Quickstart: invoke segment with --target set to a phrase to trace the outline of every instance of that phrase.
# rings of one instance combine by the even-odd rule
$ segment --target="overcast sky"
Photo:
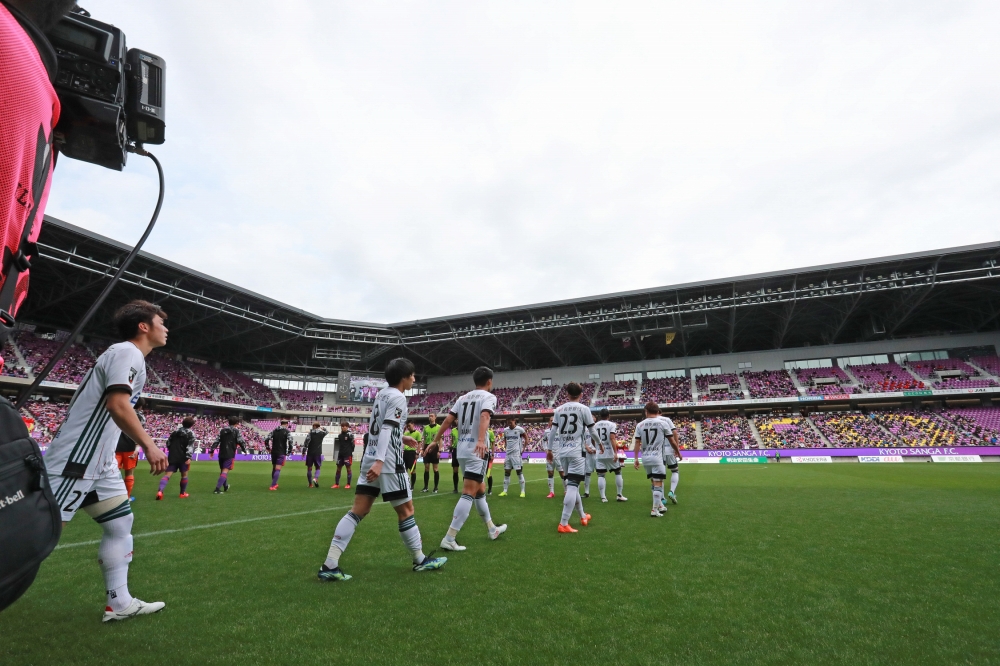
[[[157,53],[167,61],[167,143],[154,150],[165,166],[168,194],[147,251],[326,317],[391,322],[1000,239],[1000,2],[763,3],[616,2],[276,2],[93,0],[82,3],[95,17],[123,28],[129,45]],[[123,174],[62,158],[55,175],[47,213],[130,244],[137,240],[156,200],[155,170],[148,161],[132,156]]]

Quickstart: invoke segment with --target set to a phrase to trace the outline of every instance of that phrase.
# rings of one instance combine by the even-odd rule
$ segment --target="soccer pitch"
[[[191,473],[190,499],[177,499],[177,477],[171,480],[165,501],[154,502],[155,482],[148,474],[136,474],[135,559],[130,570],[130,592],[142,599],[168,602],[161,614],[108,625],[100,623],[105,598],[95,545],[101,531],[82,511],[65,530],[60,547],[44,564],[35,584],[20,601],[0,615],[0,664],[276,663],[431,664],[994,663],[1000,660],[997,524],[1000,517],[1000,464],[682,465],[678,501],[662,519],[650,519],[648,481],[628,466],[624,486],[629,503],[599,503],[595,475],[586,508],[594,520],[577,534],[556,534],[562,498],[547,499],[544,465],[526,465],[528,498],[500,497],[502,469],[494,469],[493,518],[510,529],[493,543],[475,511],[458,538],[469,550],[452,554],[441,572],[414,573],[398,534],[394,513],[380,501],[361,525],[340,565],[355,578],[345,583],[321,583],[314,577],[325,556],[335,524],[349,508],[354,491],[331,490],[333,465],[324,467],[322,489],[307,489],[303,464],[286,466],[278,492],[269,492],[270,465],[239,462],[230,476],[231,492],[213,496],[217,464],[196,463]],[[416,515],[427,553],[434,549],[447,529],[454,504],[450,467],[441,465],[442,494],[416,494]]]

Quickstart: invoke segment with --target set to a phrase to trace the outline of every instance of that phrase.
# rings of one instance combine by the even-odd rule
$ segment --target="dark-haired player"
[[[651,482],[653,499],[651,517],[661,517],[666,508],[662,503],[663,491],[663,482],[666,477],[663,448],[668,445],[674,449],[674,457],[678,460],[682,458],[676,441],[677,437],[660,417],[660,408],[655,402],[649,401],[645,407],[646,419],[639,423],[635,430],[634,443],[635,460],[634,465],[637,470],[640,464],[639,457],[641,448],[642,463]],[[672,460],[674,467],[676,467],[676,460]]]
[[[355,445],[355,440],[348,422],[342,421],[340,425],[341,430],[336,439],[335,444],[337,464],[336,462],[335,482],[331,487],[333,490],[339,488],[342,468],[346,467],[347,473],[347,482],[344,489],[351,489],[353,456]]]
[[[132,491],[134,484],[134,471],[138,461],[138,455],[136,443],[122,431],[119,437],[115,455],[118,466],[122,473],[126,489],[130,502],[135,501]],[[141,396],[134,407],[141,426],[145,429],[146,419],[142,409],[145,405],[145,401]]]
[[[484,480],[488,463],[488,443],[489,423],[497,403],[496,396],[491,393],[493,374],[492,370],[484,366],[476,369],[473,374],[475,389],[459,398],[447,415],[442,427],[446,428],[455,425],[458,429],[458,459],[463,478],[463,493],[456,506],[451,524],[440,545],[444,550],[461,551],[466,549],[457,543],[455,538],[467,519],[474,503],[487,528],[490,539],[496,540],[507,528],[506,523],[497,527],[492,520],[486,498]]]
[[[369,513],[376,498],[381,494],[384,501],[390,502],[397,513],[399,532],[405,546],[412,554],[414,571],[427,571],[441,568],[448,559],[425,556],[423,552],[420,531],[415,521],[411,490],[403,462],[403,431],[408,415],[405,391],[409,390],[415,380],[413,363],[404,357],[389,361],[384,375],[389,386],[379,391],[375,398],[369,424],[368,441],[362,461],[353,508],[339,521],[326,560],[317,575],[323,581],[346,581],[352,577],[340,570],[339,561],[348,546],[359,523]]]
[[[549,426],[543,433],[542,444],[543,450],[546,454],[546,461],[547,477],[549,492],[546,498],[554,498],[554,474],[558,470],[561,477],[563,473],[552,451],[553,431],[551,420]],[[564,491],[565,494],[565,479],[563,479]]]
[[[506,497],[510,482],[511,471],[516,471],[520,486],[520,497],[525,498],[525,481],[522,466],[522,453],[526,445],[526,432],[517,423],[516,418],[509,418],[508,426],[504,431],[505,448],[504,477],[503,490],[499,497]]]
[[[123,342],[111,345],[97,360],[94,367],[85,375],[71,402],[64,422],[49,447],[44,458],[48,479],[64,523],[72,520],[77,510],[82,509],[101,526],[102,534],[97,557],[104,577],[106,596],[103,622],[123,620],[159,611],[166,605],[162,602],[146,603],[131,596],[128,587],[128,569],[133,555],[132,514],[127,492],[115,460],[115,451],[120,432],[124,432],[143,449],[152,474],[161,474],[167,467],[167,458],[143,429],[133,407],[143,389],[146,377],[145,357],[154,349],[165,345],[167,340],[166,315],[158,306],[144,301],[133,301],[115,312],[114,324]]]
[[[167,441],[168,455],[168,465],[165,475],[161,479],[156,497],[158,501],[163,499],[163,493],[173,473],[179,471],[181,475],[179,498],[187,498],[188,475],[197,443],[196,438],[191,429],[195,422],[195,418],[189,415],[183,419],[181,427],[171,433]]]
[[[568,401],[556,408],[553,417],[553,442],[551,455],[559,459],[565,476],[566,490],[562,515],[557,531],[561,533],[574,533],[578,531],[569,525],[569,520],[575,507],[581,516],[581,524],[587,526],[591,519],[590,514],[585,513],[579,491],[579,483],[584,480],[586,465],[585,453],[597,451],[590,442],[597,439],[594,429],[594,420],[590,409],[579,402],[583,389],[579,384],[572,382],[566,385]]]
[[[287,455],[289,451],[291,442],[291,434],[288,428],[289,421],[286,417],[280,420],[279,426],[271,431],[267,436],[264,443],[271,456],[272,468],[272,482],[268,490],[274,491],[278,490],[278,483],[281,470],[285,463]]]
[[[240,420],[238,416],[233,415],[228,417],[228,425],[220,429],[218,436],[209,451],[210,456],[214,455],[215,449],[219,449],[219,458],[220,474],[214,494],[220,494],[229,490],[228,475],[233,468],[237,449],[246,454],[246,444],[237,426]]]
[[[428,418],[430,422],[422,429],[422,442],[423,444],[422,453],[424,465],[424,486],[422,492],[428,492],[429,479],[431,470],[433,467],[434,481],[434,487],[433,492],[437,494],[439,483],[439,463],[440,453],[439,444],[435,444],[435,438],[442,427],[436,423],[436,414],[430,414]]]
[[[598,476],[598,487],[602,502],[607,502],[605,474],[610,471],[615,474],[617,497],[617,502],[624,502],[628,499],[623,494],[623,485],[622,468],[617,456],[619,444],[616,435],[617,425],[609,419],[609,411],[606,407],[599,411],[600,420],[596,423],[594,429],[598,436],[599,447],[597,452],[596,469]]]
[[[328,433],[327,429],[322,428],[320,422],[314,422],[310,431],[307,435],[303,445],[303,451],[305,458],[305,464],[307,468],[307,478],[310,488],[319,488],[318,481],[323,460],[322,449],[322,444],[323,440]],[[315,475],[312,473],[315,466]]]

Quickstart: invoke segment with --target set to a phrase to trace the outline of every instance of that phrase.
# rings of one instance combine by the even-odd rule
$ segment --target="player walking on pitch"
[[[390,502],[397,513],[399,532],[404,544],[413,556],[413,571],[427,571],[441,568],[448,561],[445,557],[436,558],[424,555],[419,529],[415,521],[411,490],[403,460],[404,429],[408,414],[405,393],[415,381],[413,363],[406,358],[398,358],[389,362],[384,374],[389,386],[379,391],[375,398],[369,424],[368,442],[362,460],[353,508],[339,521],[326,560],[317,574],[322,581],[346,581],[352,577],[340,570],[339,562],[361,520],[370,512],[376,498],[381,494],[384,501]]]
[[[676,450],[679,456],[679,438],[676,434],[676,429],[674,424],[670,418],[662,415],[658,416],[664,423],[667,429],[667,433],[672,442],[673,448],[665,446],[663,448],[663,458],[665,467],[671,472],[670,492],[664,494],[661,500],[664,512],[666,511],[668,498],[675,506],[677,502],[675,491],[679,481],[679,466],[677,462],[677,458],[673,455]]]
[[[272,468],[272,480],[269,490],[274,491],[278,490],[278,483],[282,467],[284,466],[291,442],[291,434],[288,428],[289,420],[286,418],[280,420],[279,426],[271,431],[267,436],[264,443],[271,456]]]
[[[461,551],[467,549],[456,542],[456,537],[467,519],[474,503],[487,528],[490,539],[495,540],[508,529],[506,524],[498,526],[493,523],[486,499],[484,480],[488,459],[487,443],[490,420],[496,408],[497,398],[491,393],[493,374],[491,369],[483,366],[476,369],[472,375],[476,389],[459,398],[444,421],[442,430],[457,424],[458,432],[458,459],[463,478],[463,492],[456,506],[451,524],[440,545],[444,550]],[[434,442],[439,443],[440,433]]]
[[[579,492],[579,483],[583,481],[586,467],[586,453],[597,452],[590,440],[598,440],[594,427],[595,423],[590,409],[579,402],[583,389],[579,384],[572,382],[566,386],[569,401],[557,407],[553,415],[552,448],[548,455],[559,460],[565,476],[566,488],[561,519],[557,531],[561,533],[577,533],[568,523],[575,507],[581,516],[581,524],[585,526],[589,524],[591,516],[585,512]]]
[[[549,492],[546,498],[554,498],[554,477],[555,471],[559,471],[562,478],[562,470],[558,468],[558,462],[555,458],[552,452],[553,428],[551,420],[549,426],[543,433],[542,442],[543,451],[546,452],[546,461],[547,477]],[[565,494],[565,481],[563,478],[564,492]]]
[[[600,420],[596,423],[594,429],[598,436],[599,445],[596,460],[596,471],[598,475],[598,488],[602,502],[607,502],[606,491],[606,473],[610,471],[615,474],[616,489],[617,493],[616,501],[621,502],[627,501],[623,494],[623,485],[622,468],[617,456],[618,442],[616,435],[617,425],[609,419],[609,411],[606,407],[599,412]]]
[[[220,494],[229,490],[228,475],[233,468],[237,449],[247,454],[246,444],[237,427],[240,419],[234,415],[228,418],[228,425],[222,428],[210,449],[210,455],[214,455],[215,450],[219,449],[219,458],[220,474],[214,494]]]
[[[98,559],[106,587],[106,605],[103,622],[116,621],[157,612],[166,606],[163,602],[147,603],[131,596],[128,587],[128,567],[133,558],[132,514],[127,492],[115,460],[115,451],[120,432],[124,432],[144,450],[152,474],[160,474],[167,468],[167,458],[143,429],[133,407],[143,389],[146,377],[145,357],[154,349],[166,345],[168,331],[164,323],[166,315],[158,306],[137,299],[122,307],[114,314],[114,325],[124,342],[113,344],[98,358],[94,367],[85,375],[70,404],[66,418],[44,456],[48,477],[64,523],[71,521],[77,510],[82,509],[101,526],[102,535],[98,549]]]
[[[508,426],[504,432],[505,447],[506,453],[504,465],[504,477],[503,490],[499,496],[506,497],[509,486],[511,472],[516,471],[520,486],[520,498],[526,497],[525,490],[525,481],[522,466],[522,452],[526,443],[526,432],[518,425],[515,418],[510,418],[508,422]]]
[[[323,460],[322,449],[322,441],[329,432],[322,428],[320,422],[314,422],[312,428],[306,437],[303,447],[303,452],[305,456],[305,464],[307,468],[307,478],[310,488],[319,488],[318,480]],[[315,466],[315,475],[312,473]]]
[[[183,419],[181,427],[176,430],[169,436],[167,444],[168,454],[168,465],[165,475],[161,479],[156,497],[158,501],[163,499],[163,493],[173,473],[179,471],[181,475],[179,498],[187,498],[188,475],[197,443],[196,437],[191,429],[195,422],[195,417],[188,416]]]
[[[342,468],[346,467],[347,473],[347,482],[344,488],[351,489],[353,457],[355,446],[354,434],[350,430],[350,424],[343,420],[340,425],[341,431],[338,435],[335,442],[336,454],[337,461],[336,465],[335,482],[330,489],[336,489],[340,487],[341,472]]]
[[[435,439],[442,427],[436,423],[436,414],[429,414],[429,424],[423,428],[422,435],[422,454],[424,465],[424,473],[423,478],[424,484],[422,492],[426,493],[428,490],[430,472],[433,467],[434,483],[433,493],[438,493],[439,481],[439,462],[440,444],[435,443]]]
[[[676,435],[660,415],[659,406],[653,401],[646,403],[645,410],[646,419],[639,423],[635,431],[634,449],[635,455],[634,468],[639,469],[641,451],[642,463],[652,484],[652,504],[651,517],[661,518],[666,508],[662,503],[663,492],[663,482],[666,477],[667,464],[671,464],[673,469],[677,469],[677,460],[682,458],[678,448]],[[673,455],[665,455],[662,448],[669,445],[673,450]]]

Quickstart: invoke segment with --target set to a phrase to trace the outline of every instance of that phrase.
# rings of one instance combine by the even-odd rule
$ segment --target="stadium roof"
[[[1000,242],[976,245],[602,295],[391,324],[381,324],[323,318],[142,251],[84,334],[111,338],[107,323],[115,306],[131,298],[147,298],[161,303],[171,316],[169,350],[248,371],[303,376],[329,375],[339,370],[379,371],[389,356],[406,355],[416,363],[420,375],[449,375],[468,371],[483,363],[503,371],[799,347],[949,333],[1000,330]],[[20,319],[65,330],[72,327],[98,293],[130,248],[124,244],[48,216],[39,240],[40,258],[32,270],[30,294]]]

